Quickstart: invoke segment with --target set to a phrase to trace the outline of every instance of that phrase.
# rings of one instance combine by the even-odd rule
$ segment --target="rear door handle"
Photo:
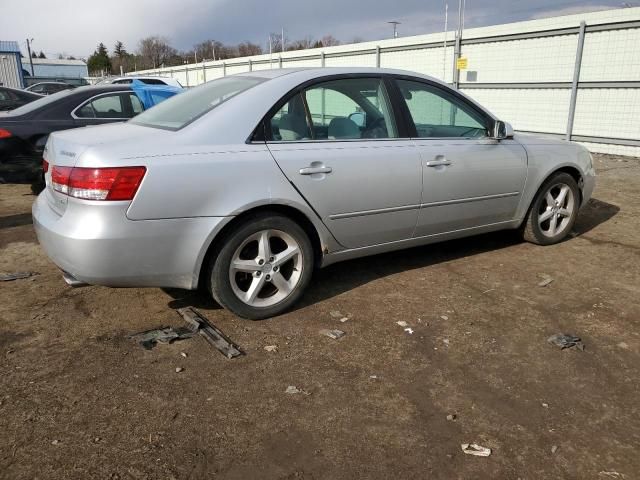
[[[302,175],[309,175],[321,173],[331,173],[333,168],[325,166],[321,166],[323,167],[308,167],[300,169],[299,172]]]
[[[445,165],[450,165],[452,162],[450,160],[442,159],[437,159],[439,160],[434,160],[426,162],[426,166],[431,167],[435,167]]]

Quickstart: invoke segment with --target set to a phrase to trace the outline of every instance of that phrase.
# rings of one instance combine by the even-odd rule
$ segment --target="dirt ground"
[[[0,272],[37,271],[33,278],[0,283],[0,479],[254,479],[354,479],[359,478],[452,479],[640,479],[640,159],[597,156],[598,181],[594,198],[579,216],[572,239],[550,248],[523,243],[504,232],[347,262],[319,271],[298,310],[260,323],[237,319],[200,294],[156,289],[112,289],[97,287],[70,289],[37,244],[31,223],[29,186],[0,184]],[[127,335],[164,325],[185,325],[174,309],[192,304],[243,348],[247,355],[230,361],[199,337],[145,351]],[[587,350],[558,350],[545,340],[559,331],[581,336]],[[474,442],[493,449],[488,458],[465,455],[459,445]],[[342,328],[347,334],[337,341],[321,335],[320,329]],[[330,313],[337,311],[350,319],[342,323]],[[405,320],[414,333],[408,334],[397,322]],[[554,280],[548,286],[538,286],[546,274]],[[286,394],[287,386],[296,386],[302,393]],[[264,351],[267,345],[277,345],[277,352]]]

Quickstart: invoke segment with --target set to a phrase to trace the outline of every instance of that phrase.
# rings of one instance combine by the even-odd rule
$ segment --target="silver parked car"
[[[34,224],[40,243],[71,285],[83,283],[120,287],[177,287],[191,290],[205,285],[220,304],[244,318],[259,319],[278,314],[295,304],[309,283],[313,269],[343,260],[502,229],[520,229],[525,239],[542,246],[556,243],[568,236],[580,207],[590,198],[596,178],[588,150],[574,143],[519,134],[468,97],[434,78],[403,71],[367,68],[310,69],[256,71],[215,80],[170,99],[125,123],[57,132],[50,136],[45,153],[46,188],[33,205]]]

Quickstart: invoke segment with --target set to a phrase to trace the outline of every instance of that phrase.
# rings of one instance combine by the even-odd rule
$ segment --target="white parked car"
[[[138,80],[143,83],[149,85],[167,85],[176,87],[183,88],[183,87],[177,79],[171,77],[155,76],[128,76],[124,77],[107,78],[98,83],[103,84],[131,84],[134,80]]]

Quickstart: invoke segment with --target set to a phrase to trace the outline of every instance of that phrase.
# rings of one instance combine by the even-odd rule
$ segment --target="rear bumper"
[[[230,217],[208,217],[133,221],[126,218],[127,202],[111,202],[98,205],[94,202],[70,201],[62,217],[48,205],[46,190],[37,199],[32,208],[33,222],[39,242],[51,260],[60,268],[78,281],[90,284],[117,287],[169,287],[191,289],[197,288],[200,266],[208,245],[213,237]]]

